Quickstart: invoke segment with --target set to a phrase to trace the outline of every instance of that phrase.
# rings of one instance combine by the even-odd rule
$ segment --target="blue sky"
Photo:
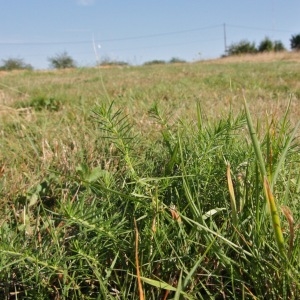
[[[79,66],[90,66],[95,65],[97,60],[108,59],[112,60],[125,61],[131,64],[139,64],[155,59],[168,60],[175,57],[190,61],[220,57],[224,52],[224,24],[226,24],[226,39],[227,45],[246,39],[257,44],[266,36],[274,40],[281,40],[288,49],[290,48],[290,39],[292,35],[300,33],[300,0],[294,0],[154,0],[14,0],[0,0],[0,60],[11,58],[19,58],[39,69],[49,68],[48,58],[65,51],[75,59]]]

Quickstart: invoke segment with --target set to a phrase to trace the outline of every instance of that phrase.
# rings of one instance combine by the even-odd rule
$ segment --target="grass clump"
[[[42,95],[34,97],[28,101],[18,102],[15,107],[24,109],[26,108],[30,109],[31,108],[35,110],[36,111],[48,110],[49,111],[57,111],[59,110],[61,105],[61,101],[60,101],[54,97],[46,97]]]

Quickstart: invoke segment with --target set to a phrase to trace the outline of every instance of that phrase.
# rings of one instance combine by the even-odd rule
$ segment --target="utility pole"
[[[226,25],[224,22],[223,26],[224,40],[224,44],[225,54],[224,52],[225,56],[227,52],[227,48],[226,33]]]

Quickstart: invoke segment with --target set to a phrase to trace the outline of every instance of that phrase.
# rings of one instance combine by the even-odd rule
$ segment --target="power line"
[[[217,28],[222,26],[222,24],[217,24],[219,25],[214,25],[205,27],[197,28],[193,29],[185,30],[170,32],[161,33],[145,35],[141,36],[129,37],[113,39],[100,40],[100,42],[114,41],[129,40],[140,39],[156,37],[163,36],[178,34],[188,33],[189,32],[193,32],[210,29]]]
[[[126,51],[131,50],[148,49],[161,48],[165,47],[176,46],[180,46],[193,44],[198,43],[202,43],[215,41],[219,41],[223,38],[221,37],[219,38],[215,38],[204,40],[191,41],[178,43],[173,43],[158,45],[149,46],[141,47],[128,48],[114,49],[108,49],[111,51]]]
[[[0,45],[4,46],[8,45],[9,46],[17,45],[26,46],[35,46],[58,45],[75,44],[82,44],[91,43],[91,39],[90,41],[72,41],[68,42],[64,41],[65,42],[0,42]]]
[[[132,40],[147,39],[157,37],[167,36],[187,33],[200,31],[212,29],[217,28],[224,28],[224,24],[218,24],[214,25],[191,29],[176,31],[152,34],[136,36],[131,36],[119,38],[102,39],[96,41],[100,43],[106,42],[110,42],[125,41]],[[43,42],[0,42],[0,46],[12,46],[16,45],[23,46],[36,46],[59,45],[69,45],[90,44],[92,40],[82,40],[80,41],[55,41],[51,42],[47,41]],[[227,27],[243,29],[252,30],[266,31],[279,32],[285,32],[292,33],[292,31],[290,30],[275,29],[254,27],[230,24],[225,23]]]
[[[210,42],[223,40],[221,36],[217,38],[215,38],[200,40],[188,41],[186,42],[176,43],[162,44],[150,46],[141,47],[125,48],[108,48],[104,50],[109,51],[119,51],[117,52],[124,51],[138,50],[145,49],[152,49],[168,47],[177,46],[182,46],[194,44],[199,43],[205,43]],[[26,55],[26,57],[37,57],[37,56],[41,57],[46,55],[47,54],[42,54],[41,52],[37,54],[34,54]],[[81,52],[79,53],[73,52],[73,54],[78,55],[84,55],[91,54],[91,50],[90,52]]]
[[[273,27],[273,29],[268,28],[252,27],[238,25],[228,24],[226,22],[226,26],[229,27],[244,29],[253,30],[261,31],[265,31],[282,32],[291,33],[294,32],[290,30],[276,29],[276,31]]]
[[[120,38],[114,38],[97,40],[98,43],[109,42],[122,41],[133,40],[144,39],[156,37],[187,33],[211,29],[216,28],[223,26],[222,24],[218,24],[220,25],[215,25],[197,28],[185,30],[169,32],[159,33],[146,35],[126,37]],[[83,41],[71,41],[67,42],[67,41],[60,42],[56,41],[52,42],[0,42],[0,45],[16,45],[31,46],[36,45],[34,46],[45,45],[58,45],[79,44],[84,44],[91,43],[91,40],[85,40]]]

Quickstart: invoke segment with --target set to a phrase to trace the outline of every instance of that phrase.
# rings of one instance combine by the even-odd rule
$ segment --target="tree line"
[[[256,47],[255,43],[247,40],[241,40],[240,42],[231,44],[226,50],[225,56],[229,56],[245,54],[251,54],[267,52],[275,52],[286,51],[286,49],[281,41],[273,41],[267,37],[261,41],[257,47]],[[76,62],[67,52],[63,52],[52,57],[48,58],[49,63],[51,68],[56,69],[76,68]],[[11,58],[7,59],[3,59],[0,67],[0,71],[3,70],[9,71],[12,70],[33,70],[32,65],[25,63],[23,59],[17,58]],[[291,50],[296,51],[300,51],[300,34],[292,35],[290,40],[290,44]],[[106,59],[99,65],[129,65],[125,62],[111,61]],[[170,59],[170,63],[179,62],[186,62],[177,58]],[[149,65],[158,62],[162,63],[162,61],[155,60],[150,62],[146,62],[145,65]]]
[[[257,47],[256,46],[254,42],[250,42],[247,40],[243,40],[237,43],[234,43],[229,46],[226,50],[226,55],[232,56],[230,55],[251,54],[267,52],[277,52],[286,51],[286,49],[281,41],[276,40],[274,41],[267,37],[265,37],[265,39],[261,41]],[[290,46],[292,50],[300,51],[300,34],[297,35],[293,35],[290,40]]]

